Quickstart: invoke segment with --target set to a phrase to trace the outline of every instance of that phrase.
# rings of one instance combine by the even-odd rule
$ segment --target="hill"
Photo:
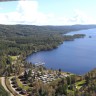
[[[0,25],[0,37],[7,37],[16,36],[14,37],[19,36],[32,36],[37,34],[41,35],[39,34],[50,34],[57,33],[64,34],[71,31],[75,31],[85,29],[96,28],[96,25],[79,25],[65,26],[42,26],[28,25]]]

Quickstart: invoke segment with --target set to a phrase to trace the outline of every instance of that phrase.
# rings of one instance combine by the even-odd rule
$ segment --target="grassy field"
[[[9,81],[9,78],[6,78],[5,81],[7,87],[10,91],[13,95],[14,93],[14,96],[21,96],[17,94],[12,88]],[[5,96],[6,96],[6,95],[5,94]]]
[[[7,92],[6,91],[1,84],[1,79],[0,81],[0,96],[9,96],[11,95]]]
[[[9,96],[11,95],[7,92],[5,90],[1,84],[0,85],[0,96]]]
[[[79,89],[87,82],[84,80],[80,81],[79,81],[73,84],[77,87],[75,88],[79,90]],[[73,96],[74,96],[74,91],[69,89],[68,88],[67,93],[73,94]]]
[[[20,80],[18,79],[16,79],[17,83],[19,86],[20,87],[25,90],[28,90],[30,87],[29,88],[28,83],[26,86],[22,84]]]
[[[19,56],[10,56],[10,57],[13,61],[17,60],[17,57]]]
[[[67,93],[75,94],[73,93],[75,92],[71,90],[67,90]]]
[[[87,82],[84,80],[80,81],[75,83],[77,89],[79,89]]]

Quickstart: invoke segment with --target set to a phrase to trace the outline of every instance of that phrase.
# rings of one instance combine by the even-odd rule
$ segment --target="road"
[[[1,77],[1,83],[5,90],[9,93],[10,93],[10,96],[14,96],[8,89],[6,86],[5,81],[5,77]]]

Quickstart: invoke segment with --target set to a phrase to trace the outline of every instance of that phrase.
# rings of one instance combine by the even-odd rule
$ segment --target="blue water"
[[[96,29],[91,29],[87,30],[84,30],[71,32],[66,35],[81,34],[86,34],[86,37],[84,38],[76,39],[73,41],[66,41],[56,49],[49,51],[43,51],[35,53],[29,56],[28,56],[26,60],[29,62],[35,63],[38,62],[45,62],[45,66],[48,68],[50,68],[58,70],[59,68],[63,71],[70,72],[81,75],[84,74],[93,69],[96,68]],[[89,36],[92,36],[92,38],[89,38]]]

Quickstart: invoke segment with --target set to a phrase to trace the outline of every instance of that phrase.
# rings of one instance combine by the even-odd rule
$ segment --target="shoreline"
[[[30,53],[26,56],[24,60],[26,61],[26,60],[30,55],[37,54],[39,52],[43,52],[55,50],[57,48],[65,42],[72,41],[76,40],[75,39],[77,39],[82,38],[83,35],[83,38],[87,35],[84,34],[74,34],[73,36],[78,36],[76,37],[75,37],[74,40],[69,40],[66,41],[66,40],[62,42],[60,42],[58,46],[56,48],[45,50],[33,51],[35,52]],[[87,73],[81,74],[77,74],[76,73],[68,72],[66,70],[66,73],[76,74],[77,75],[80,76],[81,75],[81,76]],[[31,63],[33,62],[28,62],[28,61],[26,62]],[[57,69],[52,69],[55,70],[59,70]],[[80,36],[79,38],[78,35]],[[51,69],[50,67],[49,70]],[[65,72],[65,71],[61,71],[64,72]],[[48,69],[47,67],[46,69]],[[44,65],[44,67],[45,67],[45,66]]]

